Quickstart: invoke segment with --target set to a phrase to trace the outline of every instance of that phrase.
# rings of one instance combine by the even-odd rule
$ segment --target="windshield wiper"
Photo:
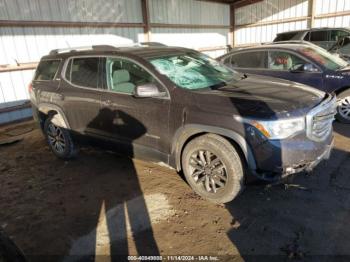
[[[227,85],[226,82],[220,82],[213,85],[207,87],[209,88],[214,89],[217,89],[223,87]]]
[[[248,76],[244,73],[245,74],[241,75],[241,80],[248,78]]]

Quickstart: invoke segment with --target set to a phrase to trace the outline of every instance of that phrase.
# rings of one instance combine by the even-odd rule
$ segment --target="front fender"
[[[218,127],[202,125],[198,124],[188,124],[178,129],[175,134],[172,144],[171,154],[176,168],[179,172],[181,169],[181,154],[184,146],[188,139],[193,136],[197,134],[206,133],[212,133],[227,137],[233,140],[240,148],[244,155],[246,162],[250,170],[256,170],[256,165],[255,161],[254,156],[250,147],[242,136],[234,131]]]

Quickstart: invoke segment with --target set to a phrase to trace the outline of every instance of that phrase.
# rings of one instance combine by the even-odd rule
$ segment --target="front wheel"
[[[222,137],[214,134],[207,134],[194,139],[187,144],[182,155],[182,167],[187,181],[196,193],[206,199],[215,203],[225,203],[234,199],[243,189],[244,175],[241,158],[234,147],[229,141]]]
[[[342,123],[350,124],[350,90],[346,90],[338,95],[338,99],[337,112],[336,118]]]

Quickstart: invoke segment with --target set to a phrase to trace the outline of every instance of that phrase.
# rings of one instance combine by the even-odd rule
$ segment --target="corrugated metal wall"
[[[223,4],[197,1],[179,0],[150,0],[150,19],[151,23],[182,24],[210,25],[230,26],[230,10],[228,5]],[[229,44],[229,29],[220,29],[215,28],[211,29],[203,29],[199,28],[193,29],[165,28],[152,28],[152,41],[160,42],[169,45],[174,45],[183,46],[191,48],[198,48],[214,46],[224,46]],[[218,55],[225,51],[207,52],[207,53],[213,56]]]
[[[317,0],[316,3],[316,15],[323,15],[331,13],[341,12],[346,11],[350,11],[350,0]],[[341,16],[315,19],[315,26],[318,27],[350,27],[350,15],[343,15]]]
[[[90,0],[0,0],[0,19],[5,20],[19,20],[52,21],[67,21],[90,22],[116,22],[120,23],[137,22],[142,22],[142,15],[140,1],[138,0],[106,0],[102,1]]]
[[[258,25],[254,26],[253,24],[261,22],[269,22],[278,21],[284,19],[302,17],[306,17],[308,14],[308,0],[265,0],[261,2],[236,9],[235,16],[235,22],[236,26],[240,26],[247,25],[242,28],[237,29],[235,32],[235,44],[239,45],[266,42],[272,41],[276,34],[280,32],[301,29],[307,28],[307,19],[301,21],[280,23],[276,24]]]
[[[307,16],[308,18],[309,2],[306,0],[266,0],[236,9],[235,14],[235,23],[238,27],[235,31],[235,45],[241,45],[252,44],[264,42],[269,42],[273,40],[277,33],[282,32],[301,29],[306,29],[308,26]],[[315,0],[315,27],[350,27],[350,15],[332,16],[333,17],[321,18],[317,17],[317,16],[348,11],[350,11],[350,0]],[[283,22],[280,20],[287,19],[293,19],[296,18],[300,21]],[[278,21],[278,23],[273,23],[274,21]]]
[[[224,4],[205,2],[198,1],[180,0],[150,0],[150,17],[151,23],[185,24],[219,25],[229,25],[229,6]]]

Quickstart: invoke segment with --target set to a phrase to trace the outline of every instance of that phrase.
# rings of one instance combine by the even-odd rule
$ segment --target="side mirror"
[[[318,72],[318,70],[313,64],[307,63],[308,64],[304,64],[303,67],[303,71],[306,72]]]
[[[159,97],[164,96],[164,93],[159,91],[158,87],[155,84],[149,83],[141,85],[135,87],[134,94],[135,97],[145,98],[150,97]]]
[[[310,63],[305,63],[307,64],[298,64],[293,66],[290,70],[290,71],[294,73],[311,72],[318,72],[318,70],[314,65]]]

